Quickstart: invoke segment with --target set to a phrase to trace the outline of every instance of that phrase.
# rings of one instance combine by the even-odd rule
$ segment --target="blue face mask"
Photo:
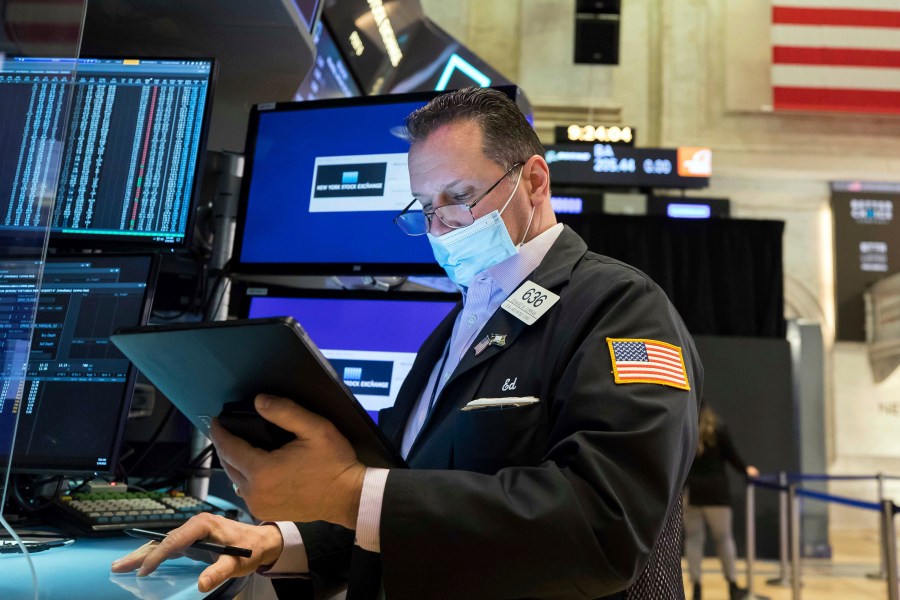
[[[521,176],[520,170],[515,188],[501,209],[493,211],[477,219],[469,226],[451,231],[439,236],[427,235],[436,260],[446,272],[448,277],[458,286],[468,287],[476,275],[518,253],[518,247],[511,239],[501,215],[517,191]],[[533,216],[533,210],[526,229],[526,235]]]

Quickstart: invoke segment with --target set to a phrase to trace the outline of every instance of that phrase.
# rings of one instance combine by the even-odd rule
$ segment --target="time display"
[[[573,124],[566,127],[566,140],[574,142],[613,143],[632,144],[634,140],[634,133],[632,127],[581,125]]]

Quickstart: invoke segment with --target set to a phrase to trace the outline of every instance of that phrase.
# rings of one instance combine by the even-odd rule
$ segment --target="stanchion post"
[[[792,483],[789,487],[788,492],[791,519],[790,520],[790,533],[791,543],[790,545],[791,563],[792,600],[800,600],[801,577],[800,550],[801,539],[800,530],[800,499],[796,492],[796,484]]]
[[[881,563],[879,567],[879,571],[875,573],[870,573],[866,576],[871,579],[884,579],[887,577],[886,564],[884,554],[882,551],[881,558]],[[876,476],[878,501],[879,505],[883,505],[884,499],[884,474],[879,472]],[[882,538],[882,547],[885,548],[885,540]],[[884,532],[883,524],[882,522],[881,532]]]
[[[769,597],[756,595],[754,589],[754,568],[756,548],[755,496],[755,486],[753,481],[748,479],[746,494],[746,513],[745,517],[746,527],[746,565],[747,593],[744,600],[770,600]]]
[[[779,471],[778,482],[782,488],[779,492],[779,552],[780,572],[779,577],[773,579],[767,580],[767,584],[778,586],[786,586],[788,581],[789,528],[789,512],[790,512],[787,489],[785,489],[788,484],[788,479],[786,471]]]
[[[746,529],[746,563],[747,595],[750,599],[754,599],[754,567],[756,546],[755,507],[755,487],[752,480],[748,480],[746,491],[746,513],[745,517]]]
[[[890,500],[881,500],[881,507],[882,560],[887,572],[888,600],[900,600],[900,588],[898,588],[898,574],[896,536],[894,521],[894,503]]]

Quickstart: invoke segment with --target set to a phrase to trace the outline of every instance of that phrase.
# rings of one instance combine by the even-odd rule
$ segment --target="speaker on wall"
[[[619,30],[621,7],[621,0],[577,0],[576,6],[574,60],[575,64],[619,64]]]

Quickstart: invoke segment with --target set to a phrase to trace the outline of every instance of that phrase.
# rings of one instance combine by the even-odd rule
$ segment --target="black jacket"
[[[689,504],[696,506],[719,505],[727,505],[731,504],[729,485],[726,470],[726,463],[730,464],[742,475],[746,476],[746,465],[738,454],[731,437],[726,427],[721,423],[716,426],[715,437],[715,444],[704,449],[703,454],[697,455],[689,473],[687,483]]]
[[[683,487],[697,444],[698,401],[702,385],[702,369],[689,333],[663,292],[639,270],[588,251],[582,240],[567,226],[529,280],[560,296],[559,301],[531,327],[499,308],[479,334],[506,334],[505,346],[492,345],[478,356],[470,349],[448,380],[409,455],[410,470],[392,470],[387,480],[380,531],[384,590],[388,599],[602,598],[616,595],[637,577]],[[662,341],[682,348],[689,390],[651,383],[615,384],[608,337]],[[399,446],[406,422],[450,336],[461,305],[440,324],[423,345],[393,407],[382,412],[379,421],[386,434]],[[315,524],[300,524],[314,582],[349,576],[348,559],[352,533]],[[539,403],[513,408],[460,411],[473,398],[538,397]]]

